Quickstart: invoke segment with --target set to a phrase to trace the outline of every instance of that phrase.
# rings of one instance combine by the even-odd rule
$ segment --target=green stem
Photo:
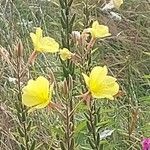
[[[66,126],[66,138],[67,146],[67,150],[71,149],[70,148],[70,135],[69,122],[70,124],[69,118],[69,114],[68,105],[65,107],[67,107],[66,114],[67,112],[66,117],[66,123],[67,121]]]
[[[74,145],[72,135],[74,132],[74,117],[73,113],[70,117],[70,114],[73,110],[73,100],[71,94],[72,96],[72,91],[70,92],[68,92],[68,103],[66,105],[66,119],[65,121],[66,125],[65,126],[66,130],[66,146],[68,150],[74,150]],[[65,47],[70,50],[70,38],[71,30],[70,32],[71,27],[70,22],[70,7],[72,7],[68,5],[69,1],[67,0],[60,0],[60,5],[62,10],[61,12],[62,16],[61,16],[64,21],[64,23],[62,23],[63,32],[62,37],[62,46]],[[62,63],[64,77],[66,78],[68,85],[69,83],[69,75],[74,76],[74,67],[73,63],[69,60],[68,59],[67,63],[61,61]],[[71,123],[71,127],[70,125]],[[64,12],[66,13],[63,13]]]
[[[96,120],[95,116],[96,112],[96,108],[94,100],[93,102],[90,102],[89,114],[90,116],[90,124],[91,126],[93,139],[95,147],[95,150],[100,150],[99,145],[97,145],[98,141],[97,140],[96,125],[95,124]]]
[[[21,60],[20,62],[20,57],[17,56],[17,72],[18,86],[18,96],[19,104],[21,108],[21,113],[22,117],[21,115],[22,118],[18,119],[22,121],[20,123],[22,124],[22,128],[24,133],[25,143],[26,150],[29,150],[28,138],[26,126],[26,113],[23,105],[22,104],[22,96],[21,92],[22,92],[21,88],[21,84],[19,83],[21,83],[20,74],[20,68],[21,68],[20,64]]]

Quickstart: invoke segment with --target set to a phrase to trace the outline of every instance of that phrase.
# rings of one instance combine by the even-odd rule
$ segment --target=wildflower
[[[43,37],[42,34],[42,29],[40,28],[36,28],[36,33],[30,33],[30,36],[32,40],[34,46],[34,50],[40,52],[49,52],[54,53],[59,51],[59,45],[53,38],[47,37]]]
[[[66,48],[64,48],[60,50],[59,55],[60,53],[60,58],[64,61],[68,59],[72,59],[71,58],[73,54],[74,53],[72,53]]]
[[[46,107],[50,102],[52,97],[53,84],[52,86],[51,84],[49,88],[49,82],[45,77],[41,76],[39,76],[36,80],[32,80],[32,79],[28,81],[27,85],[23,88],[22,103],[28,107],[33,107],[31,108],[38,109]]]
[[[92,28],[89,28],[89,32],[90,32],[93,38],[101,38],[106,37],[111,35],[109,32],[109,28],[108,27],[104,25],[101,25],[97,22],[99,21],[94,21],[92,25]]]
[[[89,78],[86,74],[82,73],[83,76],[86,84],[88,88],[91,93],[91,95],[95,98],[107,98],[113,100],[114,98],[113,96],[117,94],[119,90],[119,86],[117,82],[116,81],[117,79],[113,77],[107,75],[108,71],[106,66],[103,67],[97,66],[93,68],[91,72]]]
[[[142,142],[142,150],[150,150],[150,138],[144,138]]]

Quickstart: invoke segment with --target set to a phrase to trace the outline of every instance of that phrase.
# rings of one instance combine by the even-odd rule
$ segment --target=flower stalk
[[[71,17],[70,11],[73,0],[59,0],[61,9],[61,21],[62,29],[61,33],[62,45],[63,48],[67,48],[69,51],[73,53],[71,46],[70,38],[71,38],[72,29],[76,15],[74,13]],[[74,132],[74,112],[71,116],[70,113],[71,112],[72,112],[74,108],[73,107],[74,104],[73,103],[72,90],[69,90],[66,97],[66,107],[65,112],[66,118],[64,122],[65,133],[65,137],[64,144],[61,143],[61,149],[64,149],[64,146],[66,150],[74,150],[74,136],[73,138]],[[66,79],[66,84],[68,88],[70,84],[73,84],[74,73],[74,69],[75,67],[71,60],[67,60],[65,63],[61,58],[60,60],[62,64],[64,78]]]
[[[91,99],[90,103],[89,104],[89,109],[86,115],[87,121],[87,128],[90,136],[88,137],[88,141],[90,145],[93,150],[100,150],[100,134],[98,132],[97,127],[97,123],[101,122],[100,121],[100,107],[97,109],[99,110],[97,114],[96,107],[96,103],[95,101]]]
[[[20,145],[21,150],[34,150],[35,148],[35,140],[31,141],[30,136],[29,138],[29,133],[31,129],[32,122],[30,119],[27,123],[27,117],[28,115],[26,107],[22,104],[22,97],[21,80],[20,74],[21,70],[21,58],[23,49],[19,46],[22,44],[18,44],[17,51],[17,69],[16,67],[17,73],[16,71],[17,75],[17,79],[18,93],[18,103],[17,101],[15,105],[16,105],[17,115],[19,121],[17,130],[19,134],[22,139],[22,143]],[[20,138],[19,140],[21,140]]]

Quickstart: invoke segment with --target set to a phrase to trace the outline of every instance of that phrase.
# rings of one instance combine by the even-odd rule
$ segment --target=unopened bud
[[[81,35],[79,31],[72,31],[72,38],[75,44],[76,42],[77,46],[80,41]]]
[[[71,75],[69,75],[69,80],[68,87],[69,91],[72,91],[73,87],[73,80]]]
[[[89,35],[90,31],[89,29],[84,29],[81,36],[82,45],[86,45],[87,43],[88,38],[90,34]]]
[[[69,90],[68,91],[68,86],[66,78],[63,82],[63,94],[66,95],[67,95]]]
[[[16,47],[17,53],[17,57],[22,57],[23,55],[23,45],[21,41],[22,40],[20,40],[17,45],[17,49]]]
[[[56,82],[54,74],[52,70],[48,68],[48,73],[51,84],[52,83],[56,84]]]
[[[34,65],[35,60],[37,56],[37,52],[35,51],[34,50],[28,59],[28,60],[27,64],[31,64]]]

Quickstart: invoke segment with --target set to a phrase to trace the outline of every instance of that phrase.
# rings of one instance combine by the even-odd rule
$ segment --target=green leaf
[[[74,2],[72,1],[74,0],[70,0],[68,3],[69,8],[72,4]]]
[[[21,150],[26,150],[25,146],[23,144],[19,145],[21,146]]]
[[[140,100],[141,101],[146,102],[150,102],[150,96],[143,96],[145,97],[141,97]]]
[[[99,145],[100,141],[100,133],[97,133],[97,145]]]
[[[89,133],[92,129],[90,124],[89,121],[86,121],[86,124],[89,131]]]
[[[99,127],[103,127],[109,124],[111,122],[108,120],[106,121],[105,121],[97,123],[97,125],[95,126]]]
[[[93,150],[95,149],[95,145],[93,141],[91,141],[93,140],[88,137],[88,139],[89,143]]]
[[[61,8],[65,9],[64,8],[66,7],[64,1],[65,0],[59,0],[59,1]]]
[[[61,15],[62,19],[66,22],[67,18],[66,20],[66,16],[64,10],[61,10]]]
[[[62,17],[61,17],[60,21],[61,19],[61,24],[63,28],[64,29],[68,28],[67,27],[66,23]]]
[[[26,120],[26,114],[25,110],[22,114],[22,122],[25,122]]]
[[[29,121],[27,128],[27,131],[30,131],[32,123],[32,121]]]
[[[145,54],[149,56],[150,56],[150,52],[142,52]]]
[[[19,114],[21,111],[21,106],[17,103],[19,102],[15,102],[15,105],[16,109],[18,112]]]
[[[71,19],[69,25],[70,25],[69,29],[69,33],[73,32],[72,31],[72,28],[75,20],[76,14],[74,14]]]
[[[65,145],[61,140],[60,143],[61,150],[66,150]]]
[[[20,136],[23,137],[24,137],[24,131],[23,133],[22,128],[21,130],[19,126],[17,129]]]
[[[34,150],[35,148],[35,144],[36,144],[35,140],[34,140],[31,146],[30,150]]]
[[[150,79],[150,74],[148,75],[144,75],[143,78]]]
[[[82,121],[76,126],[75,131],[75,135],[79,135],[77,134],[82,131],[82,130],[86,128],[86,121]]]

